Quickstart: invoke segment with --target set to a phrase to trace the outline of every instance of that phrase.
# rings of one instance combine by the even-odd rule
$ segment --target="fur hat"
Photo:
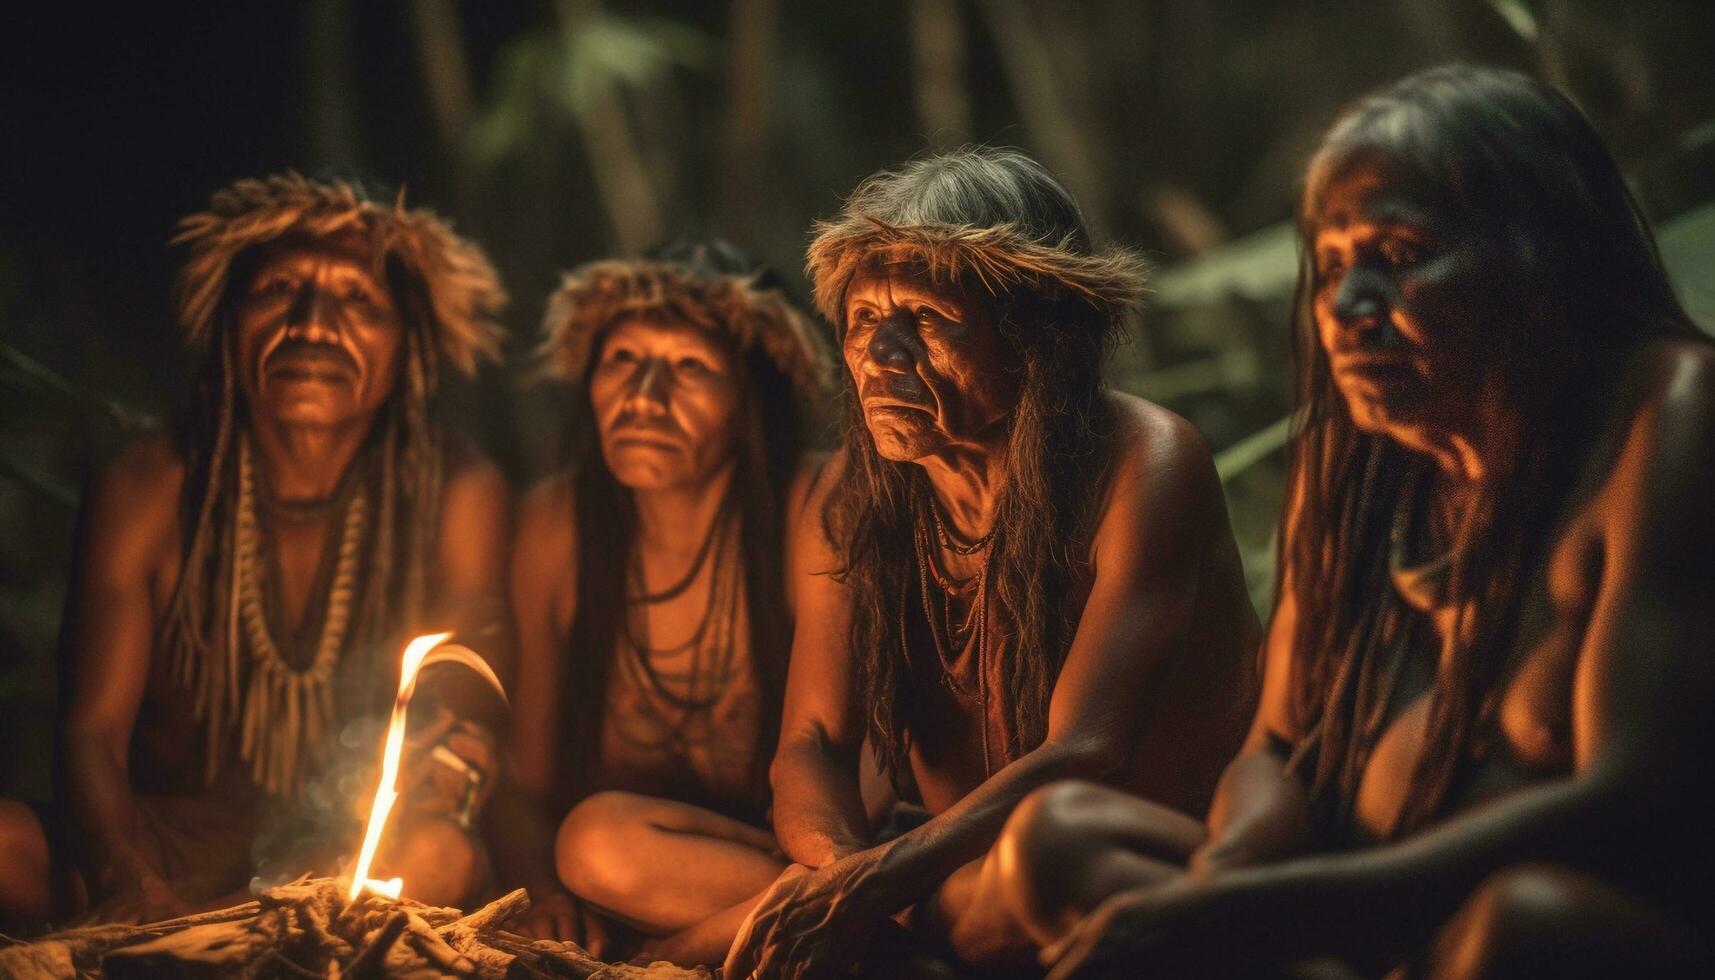
[[[853,278],[868,264],[905,264],[919,267],[937,282],[975,282],[996,297],[1018,287],[1049,295],[1059,294],[1083,302],[1114,329],[1140,308],[1146,294],[1147,268],[1141,257],[1125,249],[1096,254],[1079,254],[1061,243],[1032,240],[1010,225],[967,227],[937,224],[898,226],[850,209],[838,219],[819,222],[807,255],[806,273],[813,283],[816,307],[831,323],[842,324],[844,295]]]
[[[243,179],[212,195],[209,210],[185,217],[171,243],[188,246],[190,254],[178,278],[175,299],[188,345],[202,348],[214,340],[216,311],[226,291],[233,261],[244,250],[292,235],[326,236],[356,231],[369,235],[378,256],[394,256],[426,286],[435,337],[441,354],[464,374],[473,374],[479,358],[497,359],[502,328],[492,319],[508,300],[493,267],[478,246],[454,233],[449,224],[425,209],[406,210],[402,191],[391,208],[366,199],[356,188],[340,180],[312,180],[292,172],[259,179]]]
[[[758,275],[711,274],[674,260],[597,260],[566,273],[558,290],[550,297],[542,328],[543,340],[537,352],[550,375],[573,381],[582,380],[597,334],[621,317],[667,315],[707,330],[730,334],[742,351],[755,343],[790,380],[803,398],[813,399],[827,389],[830,367],[829,356],[813,321],[789,302],[780,289],[763,283]]]

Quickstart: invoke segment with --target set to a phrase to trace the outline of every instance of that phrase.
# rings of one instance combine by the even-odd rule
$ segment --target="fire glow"
[[[505,699],[505,692],[498,678],[484,659],[469,648],[445,643],[451,633],[440,633],[416,637],[406,647],[401,657],[400,681],[386,737],[380,778],[357,862],[353,869],[348,899],[354,901],[367,889],[395,900],[401,895],[403,883],[397,876],[383,881],[369,878],[368,874],[383,831],[397,796],[397,778],[404,738],[407,711],[420,670],[435,663],[448,662],[461,664],[484,678]]]

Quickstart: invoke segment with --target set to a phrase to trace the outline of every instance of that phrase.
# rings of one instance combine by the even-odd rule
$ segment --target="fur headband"
[[[806,272],[813,284],[816,307],[831,323],[842,324],[844,295],[856,274],[870,264],[908,264],[922,268],[934,281],[977,283],[995,297],[1020,287],[1050,296],[1064,296],[1080,301],[1115,329],[1140,308],[1147,290],[1147,264],[1134,252],[1119,248],[1098,254],[1079,254],[1063,244],[1031,239],[1010,225],[975,227],[935,224],[904,226],[891,224],[849,207],[839,218],[819,222],[807,255]]]
[[[508,299],[491,264],[476,244],[455,234],[449,224],[425,209],[406,210],[402,191],[392,208],[367,200],[353,186],[339,180],[311,180],[293,172],[260,179],[244,179],[212,195],[209,210],[183,218],[171,243],[188,246],[189,256],[179,276],[175,295],[178,314],[189,346],[202,348],[214,341],[216,312],[228,286],[232,263],[244,250],[292,235],[329,236],[354,231],[368,235],[378,256],[393,256],[426,286],[436,342],[445,359],[466,375],[473,373],[479,359],[497,360],[502,329],[493,319]]]
[[[560,288],[549,298],[538,355],[549,374],[566,380],[581,381],[599,331],[624,316],[668,314],[703,329],[732,335],[741,351],[756,344],[793,383],[802,398],[814,399],[827,389],[830,368],[828,354],[811,319],[792,306],[777,288],[759,288],[753,277],[728,275],[701,276],[676,263],[647,260],[604,260],[587,264],[564,274]]]

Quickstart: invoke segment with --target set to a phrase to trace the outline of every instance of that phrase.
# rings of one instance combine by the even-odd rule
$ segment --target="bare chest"
[[[1452,809],[1461,809],[1527,784],[1569,773],[1573,762],[1573,705],[1577,668],[1602,574],[1600,544],[1590,522],[1574,520],[1560,536],[1526,592],[1496,711],[1489,747],[1452,801]],[[1362,834],[1379,838],[1390,832],[1408,799],[1417,762],[1434,740],[1446,734],[1430,728],[1433,666],[1426,663],[1402,694],[1372,753],[1359,787],[1355,813]],[[1418,649],[1414,655],[1435,658],[1443,647],[1439,631],[1426,629],[1428,649]]]
[[[340,542],[328,543],[329,519],[271,528],[261,548],[255,548],[253,575],[270,611],[270,631],[279,630],[283,636],[298,630],[311,608],[319,606],[329,589],[328,560]],[[171,652],[157,644],[151,653],[145,691],[133,733],[133,753],[147,783],[148,772],[158,770],[169,782],[176,773],[200,773],[206,735],[194,709],[194,694],[175,671]],[[176,527],[160,543],[153,560],[150,591],[152,634],[159,640],[184,572],[182,530]],[[209,590],[232,589],[232,583],[210,581]],[[212,595],[205,601],[218,602],[223,598]],[[236,591],[223,601],[236,601]]]
[[[600,751],[603,786],[684,799],[699,799],[715,803],[746,804],[753,793],[752,780],[762,732],[763,699],[757,683],[743,585],[735,581],[732,596],[713,600],[695,588],[672,601],[630,609],[630,625],[618,635],[614,664],[608,675]]]

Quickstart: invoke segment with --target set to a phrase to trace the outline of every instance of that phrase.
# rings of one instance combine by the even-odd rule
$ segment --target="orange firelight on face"
[[[347,899],[355,901],[365,889],[397,900],[404,883],[396,877],[384,881],[369,878],[368,874],[383,830],[397,796],[397,776],[404,740],[407,711],[420,670],[435,663],[448,662],[461,664],[484,678],[504,700],[505,692],[498,678],[484,659],[468,647],[444,643],[452,634],[440,633],[416,637],[406,646],[401,659],[400,681],[386,737],[380,778],[357,862],[353,870]]]

